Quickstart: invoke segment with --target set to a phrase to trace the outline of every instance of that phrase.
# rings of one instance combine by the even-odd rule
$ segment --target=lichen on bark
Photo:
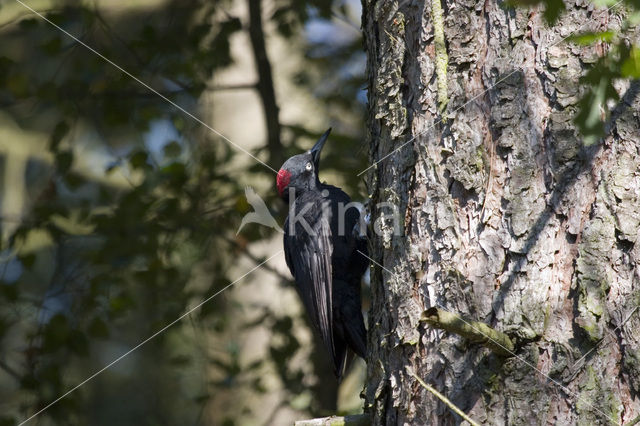
[[[600,51],[562,41],[574,29],[600,30],[604,22],[616,22],[615,14],[580,2],[571,3],[556,27],[545,26],[539,13],[506,9],[494,2],[462,0],[442,2],[449,61],[447,122],[439,122],[435,47],[431,2],[364,2],[363,20],[368,62],[370,109],[368,124],[371,162],[381,160],[369,175],[372,202],[398,202],[403,234],[372,240],[371,257],[382,266],[373,266],[366,400],[375,424],[434,424],[460,421],[405,371],[408,367],[478,422],[520,424],[531,422],[569,424],[631,420],[640,413],[640,314],[635,310],[640,303],[640,246],[637,242],[640,215],[640,101],[635,97],[618,117],[608,138],[599,145],[585,146],[572,121],[585,88],[578,80]],[[483,346],[456,335],[416,324],[416,313],[433,306],[480,321],[509,336],[517,356],[503,362]],[[402,121],[394,117],[400,104],[407,110]]]

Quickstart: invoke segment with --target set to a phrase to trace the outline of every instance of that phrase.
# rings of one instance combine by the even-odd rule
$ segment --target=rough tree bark
[[[553,29],[544,24],[540,10],[510,10],[493,1],[443,0],[441,20],[434,2],[363,0],[363,26],[368,57],[370,154],[372,163],[384,159],[367,173],[372,206],[384,202],[399,206],[401,235],[394,235],[388,208],[372,208],[374,226],[383,234],[372,242],[372,285],[373,301],[369,322],[370,355],[365,396],[375,424],[456,424],[463,421],[421,385],[413,372],[481,424],[615,424],[628,422],[640,414],[640,257],[640,107],[637,84],[621,83],[620,92],[627,95],[616,111],[609,135],[600,143],[586,147],[571,121],[584,89],[577,80],[608,46],[580,47],[561,40],[575,30],[620,29],[620,10],[597,10],[588,2],[567,3],[567,11]],[[432,305],[487,324],[513,339],[515,356],[501,357],[482,345],[420,322],[422,313]],[[442,22],[447,51],[438,48],[438,21]],[[625,35],[639,41],[637,29]]]

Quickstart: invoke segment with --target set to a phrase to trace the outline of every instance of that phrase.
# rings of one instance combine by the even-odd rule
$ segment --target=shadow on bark
[[[499,289],[499,293],[493,301],[493,320],[503,307],[502,303],[515,281],[517,274],[521,272],[526,260],[527,255],[537,242],[541,232],[545,227],[558,207],[564,194],[575,183],[579,176],[592,166],[594,161],[604,144],[602,138],[599,143],[591,146],[582,146],[578,154],[576,163],[561,173],[553,190],[544,210],[536,220],[525,242],[522,254],[517,260],[513,269]],[[464,371],[473,371],[472,375],[462,382],[454,383],[450,398],[459,407],[466,412],[476,405],[477,401],[488,389],[492,376],[505,375],[505,359],[493,353],[480,353],[473,349],[477,344],[464,342],[464,348],[469,351],[466,357],[464,367]],[[636,80],[629,87],[611,113],[609,118],[605,124],[605,134],[608,135],[612,130],[617,119],[630,107],[640,92],[640,81]],[[518,354],[530,341],[514,340],[515,346],[514,354]],[[432,379],[438,381],[439,376],[438,371],[432,371],[430,375]],[[581,348],[581,353],[586,353],[591,348]],[[574,325],[574,332],[579,333],[578,327]],[[574,313],[578,308],[574,306]]]
[[[501,303],[513,284],[517,274],[521,271],[526,259],[526,255],[534,247],[538,240],[541,232],[547,224],[553,213],[558,207],[562,196],[566,191],[587,168],[591,167],[596,156],[600,151],[603,145],[602,138],[599,143],[589,146],[582,145],[575,165],[565,170],[557,180],[557,184],[553,189],[544,211],[537,219],[530,234],[527,238],[522,251],[524,254],[516,261],[515,266],[500,288],[498,296],[493,304],[494,318],[503,307]],[[605,135],[610,133],[617,119],[629,108],[640,91],[640,81],[635,79],[612,111],[608,120],[605,124]]]

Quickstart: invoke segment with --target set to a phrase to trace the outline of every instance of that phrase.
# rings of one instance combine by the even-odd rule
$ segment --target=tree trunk
[[[637,84],[621,84],[620,93],[626,95],[615,111],[607,138],[599,143],[586,145],[571,122],[584,89],[578,79],[608,46],[602,44],[583,47],[562,40],[573,31],[619,30],[619,11],[595,10],[589,2],[567,3],[567,11],[552,29],[544,24],[541,11],[509,10],[496,3],[468,0],[409,2],[364,0],[363,25],[368,56],[370,156],[375,165],[368,172],[374,230],[379,234],[372,242],[372,306],[369,319],[370,349],[365,406],[372,412],[374,424],[457,424],[463,420],[419,383],[418,377],[444,395],[476,422],[488,424],[620,424],[640,416],[640,250],[640,112]],[[448,331],[437,330],[420,319],[428,307],[436,307],[488,325],[510,337],[515,347],[509,357]],[[394,232],[392,209],[379,203],[390,203],[398,207],[400,232]],[[638,31],[627,35],[638,41]]]

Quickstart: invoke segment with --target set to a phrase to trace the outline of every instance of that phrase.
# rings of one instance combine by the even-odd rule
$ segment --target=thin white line
[[[596,411],[601,414],[613,423],[617,425],[618,423],[602,411],[581,397],[575,392],[569,389],[560,383],[544,373],[539,369],[501,344],[501,343],[495,340],[490,336],[484,333],[483,331],[476,328],[462,317],[456,313],[452,312],[455,315],[462,321],[477,332],[483,335],[494,343],[499,346],[514,357],[540,374],[553,383],[558,386],[567,393],[571,394],[579,400],[583,402]],[[397,277],[397,275],[370,257],[359,250],[358,251],[359,253],[395,277]],[[447,309],[437,304],[435,306],[442,309]]]
[[[439,119],[422,132],[416,135],[383,157],[372,164],[357,175],[360,176],[390,156],[394,154],[407,145],[419,137],[425,134],[435,126],[443,121],[444,117]],[[522,69],[515,69],[504,77],[493,84],[482,92],[472,98],[462,105],[447,114],[450,115],[455,113],[485,94],[517,72],[522,71]],[[549,45],[550,48],[564,41],[591,22],[587,22],[581,26],[556,42]],[[605,12],[607,12],[621,4],[625,0],[620,0],[615,4],[606,9]]]
[[[18,426],[22,426],[82,386],[124,358],[177,323],[209,301],[259,268],[284,251],[281,250],[276,253],[235,280],[211,296],[207,298],[170,323],[147,338],[128,351],[117,358],[99,370],[77,385],[20,423]]]
[[[20,0],[15,0],[20,4],[27,9],[84,47],[128,76],[144,87],[152,92],[206,128],[222,138],[234,147],[250,156],[255,160],[276,173],[277,171],[242,147],[232,141],[227,137],[200,119],[190,112],[167,97],[120,66],[84,42],[62,28]]]

